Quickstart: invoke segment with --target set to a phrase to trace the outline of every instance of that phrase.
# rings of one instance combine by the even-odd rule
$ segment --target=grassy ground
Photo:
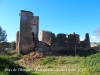
[[[39,64],[37,65],[39,65],[43,66],[39,69],[36,69],[35,73],[39,75],[74,75],[79,73],[79,71],[82,71],[86,69],[84,67],[80,67],[81,62],[85,59],[85,57],[75,56],[76,57],[72,56],[52,56],[50,57],[51,56],[47,57],[41,61],[37,63]]]
[[[39,70],[35,71],[36,74],[41,75],[100,75],[100,53],[95,53],[97,54],[93,54],[89,56],[85,57],[75,56],[76,57],[72,56],[57,57],[56,55],[56,57],[54,56],[48,57],[39,62],[39,64],[43,66],[41,70],[37,71]]]
[[[25,75],[100,75],[100,53],[95,53],[97,54],[93,54],[86,57],[82,56],[77,56],[79,55],[75,56],[49,56],[40,61],[35,63],[36,64],[32,63],[35,65],[37,66],[32,68],[31,69],[27,68],[24,69],[28,69],[31,71],[25,71],[25,74],[23,75],[27,74]],[[23,55],[19,55],[15,54],[15,51],[10,51],[12,52],[9,52],[7,56],[0,56],[0,61],[2,64],[0,66],[0,75],[4,75],[4,72],[5,71],[1,71],[6,67],[7,68],[11,68],[9,67],[15,68],[16,63],[12,62],[18,60],[23,57]],[[6,61],[8,62],[3,62],[3,60]],[[10,74],[5,74],[6,75],[12,75]],[[22,75],[24,74],[20,74],[18,75]],[[2,59],[2,63],[1,61]],[[16,75],[15,73],[14,75]]]

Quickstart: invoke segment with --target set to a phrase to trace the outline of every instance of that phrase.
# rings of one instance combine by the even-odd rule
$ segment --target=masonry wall
[[[39,16],[33,16],[32,20],[31,21],[32,32],[34,32],[35,36],[34,34],[35,42],[39,41],[38,40],[38,36],[39,26]]]
[[[40,41],[42,41],[49,45],[51,44],[51,38],[52,32],[48,31],[42,31],[44,30],[40,31],[40,36],[39,37]]]
[[[19,31],[17,31],[16,38],[16,52],[18,55],[19,51],[18,53],[19,47]]]
[[[87,34],[86,32],[84,41],[80,41],[80,46],[83,48],[81,49],[87,50],[91,47],[90,44],[90,40],[88,32]]]
[[[38,31],[39,17],[37,16],[35,17],[32,12],[23,10],[21,10],[20,17],[20,29],[19,33],[20,31],[19,38],[19,49],[20,51],[18,52],[25,54],[29,53],[34,50],[35,46],[35,41],[38,41]],[[33,37],[32,31],[33,33],[34,31],[34,35]],[[35,32],[34,30],[34,26],[35,28]],[[35,40],[32,39],[35,38]]]
[[[56,48],[57,46],[58,50],[65,50],[66,48],[66,40],[67,42],[66,34],[58,34],[56,40],[57,38],[56,44],[57,42]]]
[[[57,50],[75,50],[75,47],[79,49],[88,50],[90,48],[90,44],[89,35],[90,34],[86,33],[84,41],[80,41],[80,36],[77,34],[74,33],[72,34],[67,35],[69,34],[58,34],[56,37],[54,33],[46,31],[41,31],[40,34],[40,38],[41,40],[39,41],[44,41],[45,43],[50,45],[52,50],[54,51]]]
[[[73,33],[73,34],[68,35],[67,43],[68,43],[67,47],[68,45],[67,49],[72,50],[76,49],[74,48],[76,47],[74,46],[79,47],[79,45],[80,39],[78,34]]]

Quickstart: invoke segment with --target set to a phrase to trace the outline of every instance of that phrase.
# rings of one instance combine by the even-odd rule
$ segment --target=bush
[[[12,60],[10,60],[8,56],[1,56],[0,54],[0,71],[2,71],[6,68],[13,68],[15,64],[14,63]]]
[[[91,74],[89,75],[95,75],[93,74],[98,75],[100,74],[100,66],[99,68],[100,64],[100,53],[96,53],[96,54],[91,55],[87,57],[86,58],[83,62],[83,66],[86,67],[87,71],[86,72]],[[84,71],[84,73],[85,73],[85,72]]]
[[[0,75],[35,75],[30,72],[22,71],[18,71],[18,68],[25,69],[25,68],[20,66],[17,64],[15,64],[11,59],[10,60],[8,56],[1,56],[0,54]],[[13,70],[11,71],[5,71],[7,70]],[[15,69],[17,71],[12,71]]]

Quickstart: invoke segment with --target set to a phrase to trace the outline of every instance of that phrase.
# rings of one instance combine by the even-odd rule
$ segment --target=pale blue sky
[[[100,27],[100,0],[0,0],[0,25],[4,31],[5,30],[6,30],[8,37],[7,35],[8,42],[15,41],[16,39],[16,33],[19,29],[20,19],[20,15],[19,17],[20,10],[26,10],[31,11],[33,12],[35,16],[39,16],[39,31],[42,30],[47,30],[51,31],[56,34],[61,33],[69,34],[73,32],[79,34],[81,39],[84,39],[85,33],[89,33],[90,37],[90,41],[93,42],[99,42],[100,40],[95,40],[96,38],[97,37],[93,35],[93,31],[99,27]]]

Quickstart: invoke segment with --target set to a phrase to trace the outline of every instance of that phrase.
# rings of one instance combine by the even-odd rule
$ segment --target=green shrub
[[[10,60],[8,56],[1,56],[0,54],[0,71],[2,71],[6,68],[13,68],[15,64],[14,63],[12,60]]]
[[[100,73],[100,66],[99,68],[100,64],[100,53],[96,53],[96,54],[91,55],[87,57],[86,58],[83,62],[83,66],[86,67],[88,73],[90,73],[90,75],[93,75],[91,74],[95,75],[94,74],[96,75],[99,75]]]
[[[100,63],[100,53],[95,53],[97,54],[94,54],[90,56],[86,57],[86,58],[83,63],[84,63],[85,66],[93,66],[99,63]]]
[[[33,73],[26,71],[28,72],[24,71],[18,71],[18,67],[19,68],[26,69],[23,67],[19,66],[19,65],[14,63],[8,56],[1,56],[0,54],[0,75],[35,75]],[[16,69],[17,71],[4,71],[7,69],[12,69],[10,70]],[[20,57],[19,55],[18,57]]]

